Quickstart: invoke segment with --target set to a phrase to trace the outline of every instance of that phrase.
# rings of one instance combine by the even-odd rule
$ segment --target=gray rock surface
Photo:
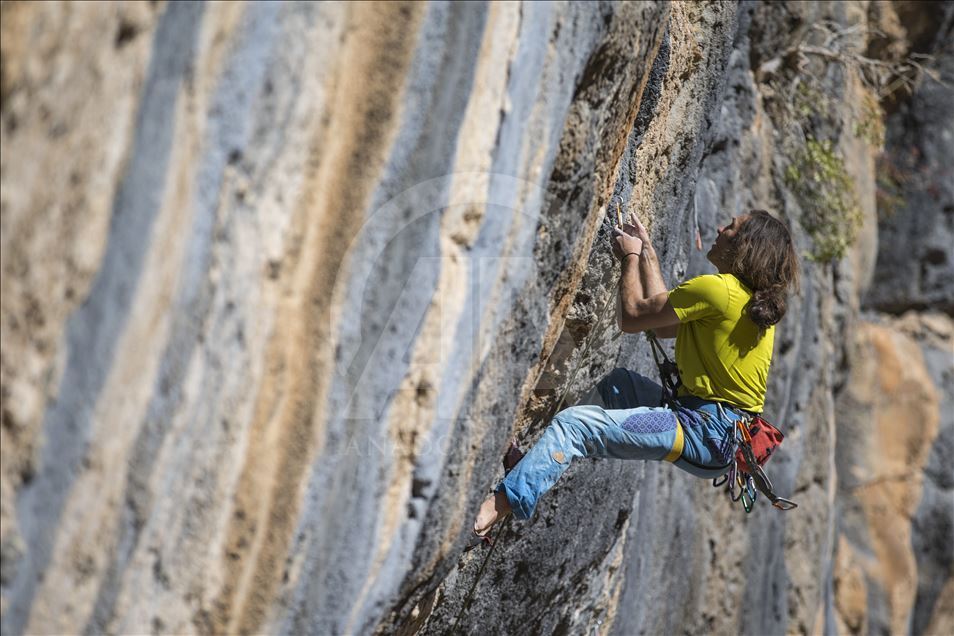
[[[947,12],[937,17],[941,21],[934,50],[938,80],[927,78],[910,100],[903,103],[888,119],[885,155],[879,176],[886,194],[891,198],[879,223],[879,249],[874,281],[865,299],[866,306],[898,315],[909,309],[935,309],[954,316],[954,209],[954,169],[951,159],[954,155],[954,111],[951,107],[954,91],[954,7],[945,2]]]

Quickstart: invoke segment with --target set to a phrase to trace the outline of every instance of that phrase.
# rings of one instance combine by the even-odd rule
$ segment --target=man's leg
[[[586,456],[589,448],[593,448],[595,456],[618,456],[626,458],[662,459],[669,451],[675,438],[675,419],[667,409],[641,407],[659,407],[662,391],[660,385],[652,380],[623,368],[617,368],[600,381],[575,407],[561,412],[531,451],[521,460],[507,478],[510,482],[509,491],[504,482],[499,485],[495,494],[483,502],[474,529],[481,532],[514,509],[518,518],[530,517],[537,500],[565,471],[573,457]],[[600,428],[614,427],[606,438],[610,444],[587,442],[590,438],[600,439]],[[591,405],[591,410],[576,410],[584,405]],[[511,507],[510,496],[519,505]],[[629,414],[615,413],[622,410],[631,410]],[[657,416],[654,411],[665,411]]]
[[[516,518],[527,519],[532,515],[539,497],[553,486],[575,457],[608,457],[624,459],[662,460],[668,455],[675,442],[677,425],[675,415],[667,409],[656,407],[644,407],[608,410],[596,405],[584,405],[569,408],[557,414],[540,439],[496,489],[504,492]]]
[[[660,405],[662,392],[661,385],[649,378],[623,368],[616,368],[606,376],[586,394],[579,404],[584,405],[596,405],[608,409],[626,409],[644,406],[655,407]]]

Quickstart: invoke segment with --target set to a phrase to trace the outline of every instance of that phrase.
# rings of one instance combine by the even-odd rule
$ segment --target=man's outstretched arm
[[[640,274],[646,294],[652,296],[664,293],[668,294],[668,289],[663,278],[656,252],[645,228],[637,217],[635,227],[637,236],[643,243],[643,251],[639,260]],[[676,338],[679,324],[675,324],[653,329],[658,338]]]
[[[614,242],[614,251],[621,260],[622,270],[619,293],[620,327],[625,332],[633,333],[653,329],[660,337],[668,337],[673,328],[678,327],[679,321],[668,299],[668,295],[656,255],[645,229],[637,219],[637,226],[626,224],[622,230],[617,230]]]

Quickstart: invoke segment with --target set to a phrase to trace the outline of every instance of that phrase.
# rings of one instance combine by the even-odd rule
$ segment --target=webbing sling
[[[677,399],[677,392],[681,384],[677,366],[668,356],[652,330],[647,330],[645,334],[651,345],[652,352],[660,377],[662,389],[661,404],[670,407],[674,412]]]
[[[681,382],[676,364],[669,358],[653,331],[647,329],[646,336],[651,345],[653,355],[660,377],[662,392],[660,402],[661,406],[667,406],[673,413],[676,420],[676,436],[672,447],[667,455],[662,459],[665,461],[674,462],[680,458],[684,449],[685,437],[684,431],[678,416],[675,416],[677,403],[676,394]]]

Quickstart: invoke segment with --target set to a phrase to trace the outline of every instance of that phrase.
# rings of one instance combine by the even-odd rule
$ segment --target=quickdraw
[[[735,441],[738,451],[730,469],[725,475],[713,479],[713,487],[720,487],[725,485],[732,501],[741,501],[746,513],[750,513],[760,492],[767,497],[774,507],[784,512],[798,507],[794,501],[778,496],[775,492],[772,484],[756,457],[752,447],[752,438],[749,428],[752,417],[744,414],[742,418],[736,421],[735,434]],[[761,463],[768,461],[766,456]]]
[[[650,343],[652,352],[660,377],[662,391],[661,404],[673,408],[677,402],[677,392],[681,385],[681,380],[676,363],[670,359],[652,330],[647,330],[645,334]]]

